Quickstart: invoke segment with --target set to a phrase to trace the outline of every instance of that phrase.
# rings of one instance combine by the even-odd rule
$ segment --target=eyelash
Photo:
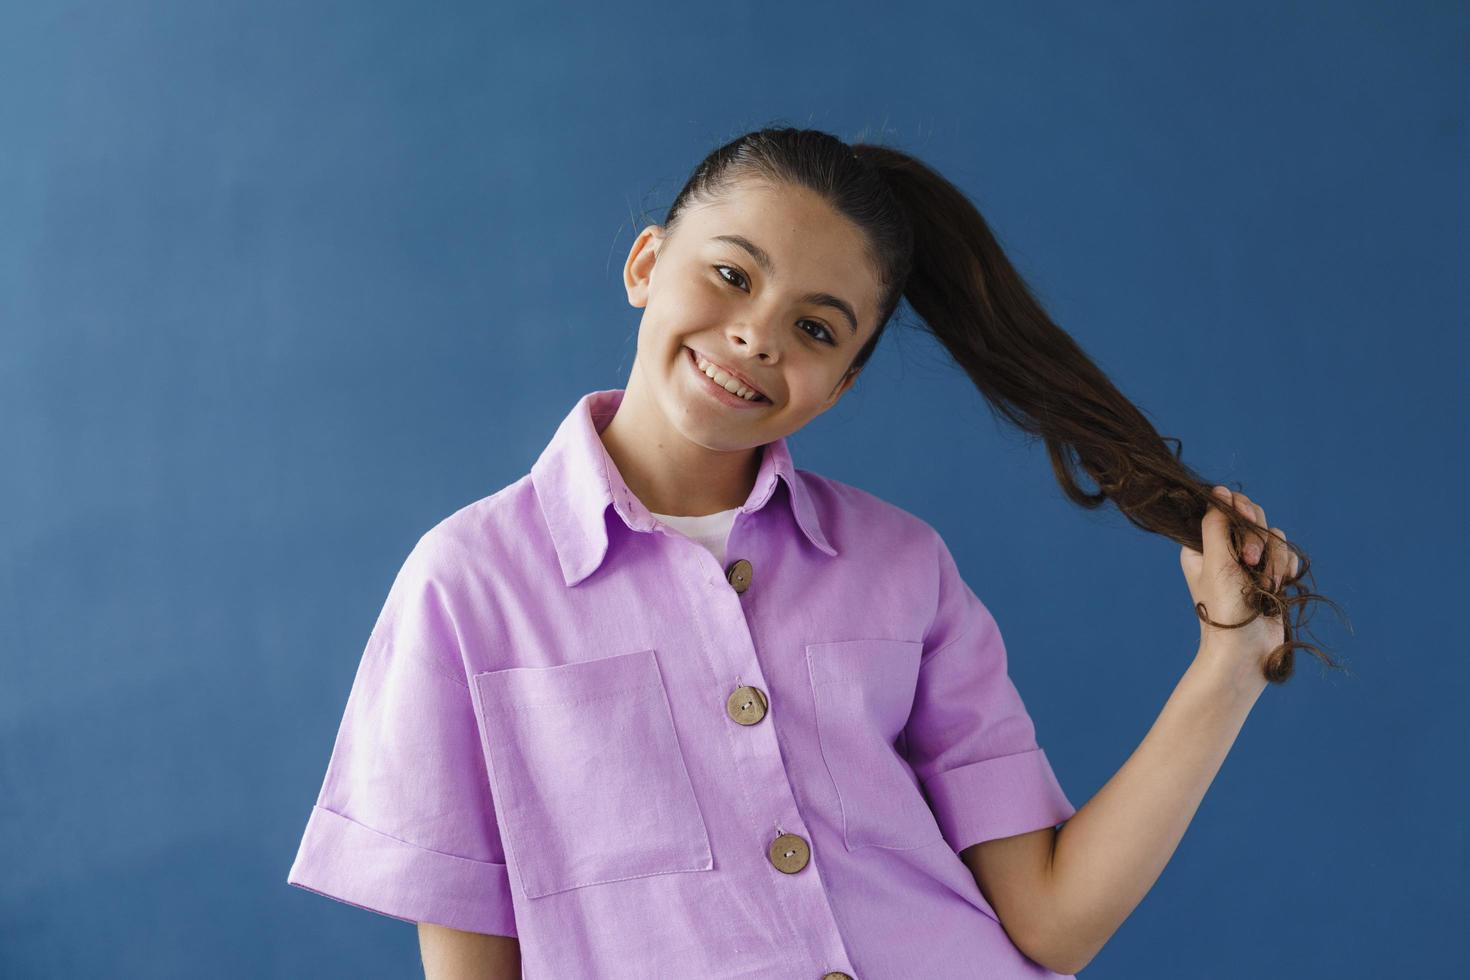
[[[808,335],[822,343],[826,343],[830,346],[837,346],[830,330],[818,320],[804,319],[798,323],[811,323],[820,327],[826,336],[825,340],[814,335],[807,331]],[[744,279],[744,274],[734,267],[726,265],[717,265],[713,267],[722,280],[728,284],[735,285],[731,280],[724,276],[719,270],[729,270],[735,272]]]

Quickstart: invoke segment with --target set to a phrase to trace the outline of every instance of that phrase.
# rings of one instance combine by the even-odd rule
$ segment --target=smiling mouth
[[[716,366],[716,370],[720,371],[730,377],[743,387],[753,393],[753,398],[746,399],[724,387],[707,374],[699,364],[699,360],[704,360],[703,356],[697,353],[691,348],[686,347],[690,362],[694,369],[705,376],[714,386],[722,389],[733,398],[740,399],[748,404],[772,404],[771,399],[744,382]]]

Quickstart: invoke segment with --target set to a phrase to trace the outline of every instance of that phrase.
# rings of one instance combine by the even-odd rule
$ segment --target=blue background
[[[415,927],[289,887],[284,880],[320,782],[359,656],[394,573],[420,533],[454,510],[518,478],[581,393],[626,384],[639,319],[619,281],[628,248],[709,149],[744,130],[785,123],[885,141],[923,157],[969,192],[1047,308],[1207,478],[1245,490],[1314,559],[1318,590],[1342,604],[1346,620],[1319,606],[1313,635],[1353,670],[1346,676],[1298,653],[1296,677],[1262,695],[1162,877],[1085,973],[1090,978],[1438,975],[1467,960],[1467,731],[1465,446],[1470,9],[1451,3],[588,5],[9,2],[0,7],[0,822],[0,972],[8,976],[409,976],[419,970]],[[1004,629],[1012,671],[1065,791],[1080,808],[1136,749],[1194,652],[1198,631],[1174,543],[1064,500],[1040,446],[1001,426],[937,343],[896,321],[854,391],[791,440],[798,465],[866,488],[936,524]]]

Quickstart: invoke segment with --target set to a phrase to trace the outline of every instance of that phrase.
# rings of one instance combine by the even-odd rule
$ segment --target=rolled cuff
[[[434,923],[470,932],[517,937],[507,865],[473,860],[429,850],[385,835],[318,805],[313,808],[287,880],[289,884],[357,907],[407,921]]]
[[[1042,749],[1032,750],[970,764],[932,775],[923,783],[935,816],[946,840],[957,853],[978,842],[1005,837],[1060,824],[1077,812],[1063,792]]]

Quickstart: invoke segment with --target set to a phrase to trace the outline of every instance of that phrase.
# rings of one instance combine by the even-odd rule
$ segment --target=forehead
[[[805,188],[782,185],[777,186],[747,181],[725,191],[716,199],[690,213],[702,230],[715,234],[734,228],[752,239],[755,233],[763,233],[767,241],[759,242],[773,252],[778,245],[806,244],[859,252],[867,247],[865,236],[857,226],[834,209],[816,193]]]

